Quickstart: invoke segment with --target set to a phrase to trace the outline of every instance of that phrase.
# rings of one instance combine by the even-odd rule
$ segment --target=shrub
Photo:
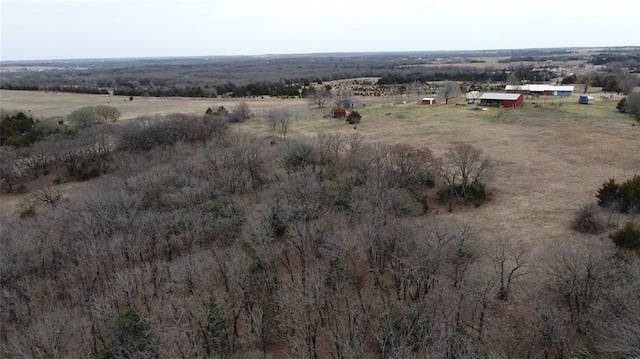
[[[624,213],[640,211],[640,175],[635,175],[634,177],[620,184],[616,183],[614,179],[611,179],[603,184],[596,196],[598,199],[598,205],[604,207],[610,207],[615,204],[618,207],[619,211]]]
[[[26,115],[22,112],[19,112],[14,115],[7,115],[3,118],[0,118],[0,145],[4,146],[5,145],[16,147],[26,147],[42,139],[45,135],[43,131],[37,126],[37,122],[31,117]]]
[[[317,151],[313,143],[302,140],[289,141],[285,150],[284,161],[285,168],[288,170],[300,169],[310,165],[316,166],[319,163],[318,158]]]
[[[596,197],[598,198],[598,205],[605,208],[610,206],[617,201],[617,193],[619,189],[619,184],[613,179],[609,179],[609,181],[605,182],[600,189],[598,189]]]
[[[216,357],[224,357],[227,347],[227,320],[223,309],[219,305],[215,297],[211,296],[207,310],[207,321],[203,332],[205,339],[205,345],[207,354]]]
[[[627,109],[626,111],[627,98],[625,97],[624,97],[617,103],[616,108],[619,112],[624,113],[626,113]]]
[[[592,204],[588,204],[581,208],[575,215],[571,225],[572,229],[581,233],[596,234],[602,233],[605,229],[605,225],[603,220],[597,213],[595,208]]]
[[[620,210],[625,213],[630,212],[637,212],[640,208],[640,175],[636,175],[631,179],[626,181],[621,184],[617,193],[620,204]]]
[[[490,192],[486,191],[486,186],[482,183],[476,183],[464,189],[462,185],[455,185],[452,189],[446,188],[438,191],[438,195],[439,201],[444,202],[449,200],[458,198],[463,199],[474,204],[477,207],[484,203],[490,199]],[[463,193],[463,190],[466,193],[465,196],[460,196],[459,193]]]
[[[351,111],[347,117],[346,121],[350,124],[356,124],[360,123],[362,116],[356,111]]]
[[[27,207],[27,208],[20,212],[19,217],[21,219],[23,219],[33,217],[36,215],[35,208],[32,206]]]
[[[96,108],[93,106],[85,106],[77,109],[71,112],[67,117],[67,121],[72,124],[76,127],[82,128],[86,128],[100,122],[101,118],[96,111]]]
[[[636,117],[636,119],[640,120],[640,93],[632,93],[627,96],[627,100],[625,104],[625,112]]]
[[[246,102],[241,102],[234,108],[233,112],[228,115],[228,121],[234,123],[243,123],[252,116],[251,110]]]
[[[144,358],[154,357],[157,355],[154,342],[149,325],[145,321],[140,314],[138,310],[135,308],[127,308],[118,315],[115,331],[115,339],[105,351],[102,356],[106,358]]]
[[[94,108],[94,109],[97,115],[105,122],[110,121],[114,122],[118,120],[118,119],[121,115],[120,111],[116,108],[111,106],[103,105],[99,105]]]
[[[620,247],[633,250],[640,251],[640,228],[636,227],[632,222],[628,222],[625,226],[609,236],[617,246]]]
[[[76,175],[80,180],[85,181],[86,181],[99,176],[100,175],[100,171],[98,167],[96,166],[92,166],[90,167],[83,167],[79,168],[76,174]]]
[[[576,83],[577,79],[577,76],[574,74],[566,77],[562,80],[562,84],[572,84]]]

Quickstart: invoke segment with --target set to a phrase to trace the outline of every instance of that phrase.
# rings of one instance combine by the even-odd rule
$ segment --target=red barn
[[[436,103],[436,99],[431,97],[425,97],[424,99],[423,97],[421,103],[424,105],[431,105]]]
[[[336,107],[331,110],[331,117],[341,119],[346,117],[346,111],[344,108],[340,107]]]
[[[522,107],[524,98],[522,94],[516,93],[484,93],[479,97],[480,105],[487,106],[506,107],[504,108]]]

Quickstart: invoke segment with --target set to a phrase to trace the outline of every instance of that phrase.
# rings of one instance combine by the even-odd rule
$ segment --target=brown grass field
[[[223,99],[187,98],[171,97],[173,98],[135,97],[132,102],[125,96],[98,95],[23,91],[0,90],[0,106],[6,110],[13,110],[30,111],[34,117],[42,119],[46,118],[63,117],[79,107],[97,105],[108,105],[118,108],[121,113],[121,120],[128,120],[145,115],[165,115],[173,113],[204,114],[207,108],[222,106],[230,110],[240,102],[244,101],[248,103],[254,112],[259,113],[263,110],[274,107],[289,107],[306,103],[296,99],[259,98],[253,99],[237,99],[231,98]]]
[[[491,108],[485,111],[472,111],[473,106],[438,105],[426,106],[415,104],[394,105],[386,99],[364,99],[365,106],[358,109],[364,120],[355,128],[339,120],[323,118],[329,109],[313,109],[295,120],[287,136],[310,135],[324,132],[359,133],[372,142],[403,143],[430,148],[437,155],[442,155],[449,146],[457,142],[467,142],[483,150],[494,161],[493,178],[489,184],[493,199],[480,207],[455,207],[450,214],[445,207],[434,204],[431,210],[441,216],[454,217],[475,223],[484,235],[490,237],[503,237],[536,244],[551,240],[578,240],[585,237],[568,229],[571,218],[580,206],[594,201],[597,188],[611,177],[621,182],[640,172],[640,128],[633,119],[615,111],[616,100],[606,102],[597,97],[595,105],[578,105],[576,96],[564,99],[562,107],[557,105],[558,98],[551,99],[539,109],[527,104],[523,109],[505,110]],[[177,113],[204,113],[207,107],[222,106],[232,108],[239,99],[221,99],[137,98],[132,101],[122,97],[28,92],[2,91],[0,95],[2,108],[29,110],[38,118],[63,116],[80,106],[106,104],[119,108],[125,121],[142,115]],[[269,108],[280,107],[308,108],[307,101],[300,99],[246,99],[252,110],[258,114]],[[265,120],[257,116],[244,124],[235,126],[240,129],[264,135],[278,136],[270,132]]]

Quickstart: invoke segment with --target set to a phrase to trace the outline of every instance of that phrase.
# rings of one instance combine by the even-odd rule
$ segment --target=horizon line
[[[601,46],[571,46],[549,47],[498,48],[479,49],[437,50],[409,50],[379,51],[328,52],[274,53],[252,54],[220,55],[203,55],[141,56],[111,57],[48,58],[42,59],[0,60],[0,65],[8,63],[26,63],[49,62],[72,61],[107,61],[156,59],[160,60],[198,58],[251,58],[289,56],[320,56],[366,54],[394,54],[427,53],[471,53],[515,51],[534,50],[560,50],[564,49],[568,50],[583,49],[623,49],[627,48],[632,49],[636,48],[640,49],[640,45],[622,45],[608,46],[605,45]]]

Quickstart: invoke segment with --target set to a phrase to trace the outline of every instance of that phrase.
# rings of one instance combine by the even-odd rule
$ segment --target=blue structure
[[[572,86],[551,86],[550,89],[552,93],[553,96],[572,96],[574,87]]]
[[[585,94],[579,96],[579,104],[593,104],[594,102],[594,98]]]

